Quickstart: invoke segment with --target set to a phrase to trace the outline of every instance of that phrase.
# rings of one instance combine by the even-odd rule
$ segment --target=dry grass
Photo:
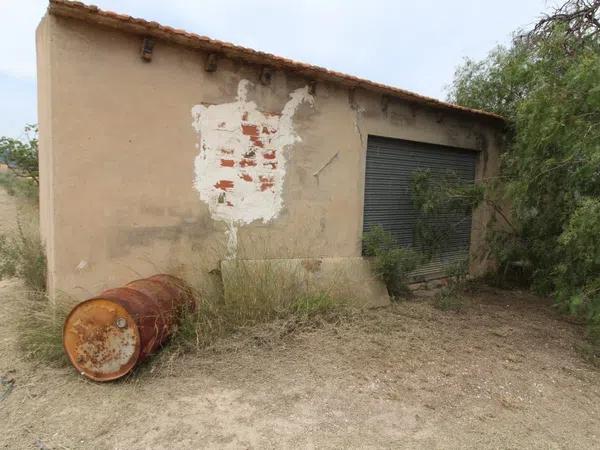
[[[173,359],[184,353],[199,351],[213,345],[221,338],[250,329],[259,324],[272,323],[267,339],[271,341],[287,336],[295,330],[322,326],[322,324],[339,320],[346,303],[343,298],[335,298],[331,292],[314,290],[302,283],[297,271],[273,264],[267,264],[251,268],[240,262],[230,274],[230,285],[228,290],[215,289],[212,295],[206,295],[207,290],[204,284],[204,295],[196,291],[197,302],[195,311],[183,311],[179,325],[156,361],[151,362],[152,367],[168,368]],[[58,295],[53,300],[41,291],[19,289],[1,303],[1,313],[14,318],[14,323],[19,349],[26,358],[54,366],[67,363],[62,344],[62,329],[66,317],[77,301],[65,295]],[[146,373],[143,369],[140,374]]]
[[[0,235],[0,278],[6,278],[15,276],[22,280],[27,288],[35,292],[45,292],[46,288],[46,261],[45,250],[39,234],[39,227],[36,219],[25,215],[25,218],[18,217],[16,229],[4,234]]]
[[[348,299],[341,290],[336,288],[333,282],[328,287],[318,286],[304,276],[295,264],[272,260],[265,260],[257,263],[239,259],[228,260],[225,286],[213,276],[208,279],[204,272],[196,272],[199,276],[188,276],[186,281],[195,288],[197,300],[196,311],[184,313],[179,326],[167,346],[166,353],[196,351],[205,348],[221,338],[261,324],[270,323],[274,324],[271,338],[288,334],[298,327],[312,326],[322,321],[331,321],[347,307]]]
[[[18,288],[11,290],[9,295],[0,303],[0,313],[12,318],[11,322],[17,334],[17,343],[24,356],[28,358],[53,364],[62,364],[66,361],[62,346],[62,328],[64,320],[74,301],[63,295],[59,295],[52,301],[46,294],[46,262],[45,251],[39,233],[38,187],[30,180],[18,178],[10,173],[0,173],[0,185],[10,195],[3,198],[3,205],[7,213],[12,210],[10,216],[5,218],[0,236],[0,278],[8,278],[15,277],[19,279]]]
[[[32,180],[24,178],[20,178],[9,172],[5,171],[0,173],[0,187],[4,188],[9,195],[15,197],[20,201],[32,204],[37,204],[38,200],[38,187]]]
[[[0,236],[0,278],[8,278],[15,277],[19,279],[19,288],[12,290],[9,296],[0,303],[0,312],[10,318],[17,334],[18,347],[26,357],[53,364],[66,362],[62,347],[62,325],[73,301],[68,300],[65,296],[59,296],[53,301],[46,296],[46,264],[45,251],[39,233],[39,212],[37,202],[37,186],[29,180],[17,178],[12,173],[0,173],[0,185],[10,195],[2,199],[7,214],[12,209],[10,216],[5,218]]]
[[[18,178],[10,173],[0,173],[0,186],[4,188],[13,199],[11,205],[14,212],[5,211],[10,215],[3,225],[0,235],[0,278],[17,277],[21,279],[28,290],[44,292],[46,288],[46,260],[44,247],[41,240],[39,230],[39,212],[37,200],[37,186],[29,180]],[[9,206],[5,200],[3,207]],[[11,215],[16,213],[16,217]]]
[[[64,322],[75,301],[66,296],[62,295],[53,300],[49,298],[42,292],[22,288],[14,290],[8,298],[4,298],[0,306],[0,313],[12,318],[12,324],[16,333],[18,347],[25,358],[54,366],[61,366],[67,363],[62,344],[62,331]]]

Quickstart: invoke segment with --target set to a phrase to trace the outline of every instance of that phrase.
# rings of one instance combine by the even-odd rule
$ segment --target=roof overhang
[[[249,63],[266,66],[294,73],[309,79],[329,82],[355,89],[359,88],[372,92],[450,113],[456,113],[490,121],[498,125],[505,125],[505,119],[497,114],[456,105],[421,95],[405,90],[319,67],[251,49],[177,29],[154,22],[102,10],[95,6],[66,0],[49,0],[48,12],[53,15],[72,18],[142,36],[175,43],[180,45],[223,55],[228,58],[243,60]]]

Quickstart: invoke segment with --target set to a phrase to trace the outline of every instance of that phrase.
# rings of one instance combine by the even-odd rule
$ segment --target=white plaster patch
[[[314,100],[307,86],[291,92],[289,100],[280,113],[269,113],[258,110],[256,103],[247,100],[248,90],[252,85],[247,79],[239,82],[236,102],[213,105],[196,105],[192,108],[193,126],[199,136],[199,153],[195,160],[195,188],[199,193],[201,200],[207,203],[212,218],[226,222],[228,226],[228,250],[232,256],[237,248],[237,227],[258,220],[269,222],[278,216],[283,206],[282,194],[286,168],[286,150],[292,145],[301,140],[294,130],[293,117],[300,104],[306,102],[313,106]]]

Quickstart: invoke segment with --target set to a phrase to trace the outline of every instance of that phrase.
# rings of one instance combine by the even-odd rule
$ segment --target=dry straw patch
[[[11,323],[16,334],[18,348],[25,358],[54,366],[64,366],[67,362],[62,343],[62,331],[64,322],[72,307],[76,304],[75,300],[64,295],[57,295],[55,299],[50,299],[44,292],[29,290],[22,287],[10,291],[9,295],[4,296],[0,305],[0,313],[12,318]]]
[[[224,259],[219,270],[209,269],[200,261],[195,269],[182,276],[196,292],[197,304],[196,312],[185,313],[180,325],[168,345],[168,352],[196,351],[212,345],[220,338],[266,323],[274,324],[270,338],[286,336],[298,327],[316,326],[324,321],[335,321],[353,303],[352,294],[348,289],[343,276],[331,276],[326,283],[312,276],[310,272],[304,269],[299,261],[270,259],[260,260]]]

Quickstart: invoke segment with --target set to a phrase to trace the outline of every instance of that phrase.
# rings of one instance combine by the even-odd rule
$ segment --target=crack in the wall
[[[360,122],[362,119],[362,114],[366,111],[361,107],[357,105],[356,104],[355,110],[355,114],[356,114],[354,122],[355,129],[360,139],[362,147],[364,147],[366,143],[360,126]]]
[[[201,200],[207,203],[212,218],[227,223],[228,252],[233,256],[237,248],[237,227],[259,220],[265,223],[277,218],[283,206],[282,192],[286,171],[287,149],[302,139],[296,134],[292,120],[301,103],[315,104],[307,86],[292,91],[280,114],[260,111],[255,102],[248,100],[248,90],[253,84],[247,80],[240,80],[238,87],[237,99],[230,103],[211,105],[198,104],[192,108],[193,126],[199,137],[199,153],[195,160],[195,176],[194,187],[199,193]]]
[[[360,126],[360,122],[362,118],[362,114],[367,111],[362,107],[360,106],[356,100],[356,89],[350,89],[348,93],[348,98],[349,104],[351,109],[355,111],[355,115],[354,124],[355,130],[359,136],[361,142],[361,146],[364,147],[366,143]]]

